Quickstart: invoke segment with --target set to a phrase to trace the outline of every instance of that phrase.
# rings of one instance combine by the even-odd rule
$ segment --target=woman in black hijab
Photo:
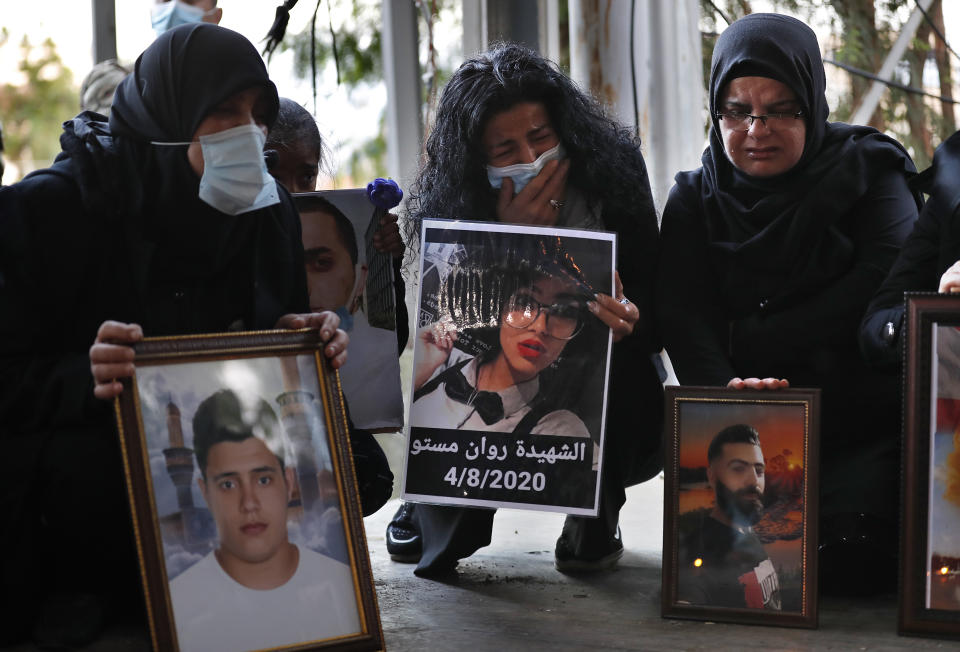
[[[700,169],[678,174],[663,215],[656,310],[663,339],[681,384],[768,388],[785,386],[822,387],[821,486],[821,561],[828,590],[868,593],[894,577],[875,572],[834,573],[834,565],[855,572],[881,559],[890,571],[889,557],[895,554],[899,463],[897,378],[870,373],[859,357],[856,332],[865,307],[891,265],[916,218],[919,200],[907,187],[907,178],[916,171],[902,146],[871,128],[828,122],[824,72],[817,39],[810,28],[791,17],[773,14],[752,14],[734,23],[719,37],[713,55],[709,93],[712,125]],[[862,542],[856,550],[845,547],[843,540]]]
[[[106,617],[142,619],[143,610],[111,403],[107,400],[121,391],[116,378],[133,374],[131,343],[140,337],[314,325],[329,341],[325,350],[336,368],[345,358],[346,338],[334,313],[308,314],[299,221],[289,197],[267,174],[262,153],[263,139],[277,112],[277,93],[255,48],[241,35],[212,25],[196,24],[169,30],[139,57],[135,70],[118,88],[109,124],[97,113],[83,113],[64,124],[63,151],[52,166],[0,191],[0,420],[7,473],[2,496],[5,523],[0,560],[4,595],[17,596],[3,612],[2,644],[32,632],[38,644],[73,648],[95,637]]]

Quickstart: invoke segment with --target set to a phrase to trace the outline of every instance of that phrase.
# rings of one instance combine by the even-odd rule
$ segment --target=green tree
[[[53,41],[48,38],[38,47],[33,46],[25,36],[20,45],[21,55],[19,69],[22,74],[21,84],[7,83],[0,86],[0,119],[3,123],[4,156],[7,161],[16,165],[21,175],[50,164],[60,150],[59,143],[62,122],[78,112],[78,90],[73,83],[72,73],[64,66]],[[0,48],[7,47],[8,33],[4,28],[0,33]],[[18,179],[5,179],[6,184]]]

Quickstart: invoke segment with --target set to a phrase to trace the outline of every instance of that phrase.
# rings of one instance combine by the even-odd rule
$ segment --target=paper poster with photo
[[[611,330],[589,311],[588,304],[599,293],[612,293],[616,244],[615,234],[582,230],[424,219],[422,226],[420,283],[403,495],[406,500],[440,504],[520,508],[596,516],[599,498],[599,470],[602,464],[609,359],[612,343]]]
[[[736,622],[816,627],[816,454],[819,390],[792,389],[774,392],[688,387],[667,387],[667,457],[666,462],[663,595],[662,608],[664,616]]]
[[[335,388],[335,375],[318,354],[315,331],[158,338],[138,343],[136,370],[117,403],[127,479],[155,648],[197,651],[324,646],[341,639],[378,650],[380,634],[342,406]]]
[[[366,188],[295,194],[294,199],[301,217],[310,307],[312,311],[333,310],[341,317],[341,326],[350,336],[347,363],[339,370],[342,389],[350,410],[350,417],[356,427],[376,431],[396,431],[403,427],[403,405],[398,357],[397,322],[394,267],[391,255],[373,247],[373,236],[384,213],[370,202]]]

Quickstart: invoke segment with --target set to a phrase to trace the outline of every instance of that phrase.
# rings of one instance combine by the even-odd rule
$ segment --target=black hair
[[[727,444],[736,443],[741,443],[750,444],[760,447],[759,435],[757,430],[752,426],[744,424],[737,424],[726,427],[722,430],[714,437],[709,446],[707,455],[708,463],[721,456],[723,446]]]
[[[220,442],[241,442],[252,437],[260,439],[276,455],[282,471],[284,467],[284,456],[281,428],[275,412],[265,400],[258,398],[252,406],[243,404],[235,392],[229,389],[223,389],[202,400],[193,418],[193,447],[201,473],[205,480],[208,454],[211,447]]]
[[[353,225],[343,212],[327,199],[317,194],[297,195],[295,201],[297,209],[300,214],[311,212],[322,212],[330,215],[333,219],[342,242],[350,255],[352,263],[356,265],[359,253],[357,240]]]
[[[585,379],[601,360],[607,327],[586,309],[586,302],[595,299],[592,284],[572,254],[562,237],[532,238],[528,235],[464,231],[457,234],[458,241],[466,244],[469,256],[451,269],[437,297],[439,313],[453,320],[459,329],[466,327],[469,340],[480,342],[485,350],[474,352],[480,365],[493,360],[500,350],[499,329],[510,327],[501,323],[501,316],[508,300],[517,290],[528,287],[539,278],[560,277],[570,281],[577,289],[583,304],[583,329],[567,342],[559,359],[539,375],[541,399],[558,408],[576,405],[581,398],[582,386],[570,382],[571,378]]]
[[[281,97],[279,101],[279,111],[275,122],[269,131],[265,146],[266,150],[290,147],[292,143],[304,141],[317,151],[318,168],[322,168],[325,151],[325,145],[321,136],[315,119],[304,107],[289,98]]]
[[[584,195],[591,209],[602,203],[606,228],[629,234],[637,229],[635,215],[646,214],[647,207],[638,205],[638,198],[645,191],[650,213],[654,211],[639,140],[633,133],[607,116],[601,106],[549,61],[530,49],[516,44],[498,44],[490,50],[464,62],[445,86],[438,104],[435,122],[426,144],[426,160],[410,192],[407,242],[419,242],[420,220],[428,218],[495,220],[497,194],[488,183],[482,139],[487,122],[492,116],[522,102],[542,102],[570,160],[569,183]]]

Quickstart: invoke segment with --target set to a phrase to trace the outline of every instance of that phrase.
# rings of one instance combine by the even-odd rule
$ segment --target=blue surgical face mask
[[[238,215],[279,203],[279,196],[275,180],[267,170],[263,152],[265,136],[259,127],[251,124],[236,127],[212,134],[199,137],[204,163],[204,169],[200,182],[198,195],[200,199],[217,210],[230,215]],[[191,145],[186,143],[152,142],[156,145]]]
[[[538,175],[549,161],[565,159],[565,151],[560,143],[555,147],[545,152],[532,163],[518,164],[498,168],[487,165],[488,181],[493,188],[499,189],[502,185],[502,179],[508,177],[512,179],[514,184],[514,195],[518,194],[528,183]]]
[[[353,330],[354,317],[346,306],[341,306],[336,309],[335,312],[340,318],[340,329],[349,332]]]
[[[206,12],[199,8],[178,0],[170,0],[170,1],[155,5],[152,9],[152,24],[157,36],[174,27],[185,24],[202,22]]]

